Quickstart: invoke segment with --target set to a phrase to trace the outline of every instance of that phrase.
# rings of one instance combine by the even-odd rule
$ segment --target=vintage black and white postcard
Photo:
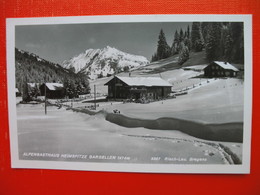
[[[12,168],[34,168],[99,171],[182,173],[250,173],[251,120],[252,94],[252,28],[251,15],[132,15],[128,16],[99,16],[7,19],[7,59],[9,115]]]

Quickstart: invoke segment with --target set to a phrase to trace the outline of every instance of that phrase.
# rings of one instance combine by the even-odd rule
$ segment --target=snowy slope
[[[73,70],[77,73],[80,72],[88,74],[90,79],[94,79],[111,75],[115,73],[115,71],[121,72],[125,69],[131,69],[147,65],[149,62],[145,57],[141,56],[134,55],[126,53],[114,48],[108,46],[102,49],[89,49],[82,53],[70,59],[63,62],[62,65],[64,68]]]

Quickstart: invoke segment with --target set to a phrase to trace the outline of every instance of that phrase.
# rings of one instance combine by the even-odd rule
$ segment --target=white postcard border
[[[68,17],[56,17],[34,18],[10,18],[6,20],[7,26],[6,30],[7,40],[7,76],[9,116],[9,121],[11,153],[11,168],[28,168],[77,170],[100,171],[125,172],[142,172],[165,173],[212,173],[216,174],[225,173],[231,173],[235,174],[244,173],[250,173],[250,160],[251,138],[252,99],[252,15],[115,15],[111,16],[90,16]],[[58,24],[100,23],[155,22],[189,22],[193,21],[206,21],[215,22],[219,21],[244,22],[244,28],[245,62],[246,66],[245,71],[244,106],[244,132],[242,165],[187,165],[165,164],[139,164],[117,163],[102,163],[80,162],[43,161],[27,160],[19,160],[18,153],[18,139],[16,114],[15,91],[15,55],[14,51],[15,45],[15,26],[22,25]]]

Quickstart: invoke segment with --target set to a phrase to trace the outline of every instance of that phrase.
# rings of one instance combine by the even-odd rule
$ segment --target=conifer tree
[[[180,36],[177,30],[175,31],[174,40],[175,42],[179,42]]]
[[[208,33],[210,22],[202,22],[201,25],[201,30],[203,38],[206,44],[207,41],[208,35]]]
[[[190,39],[190,29],[188,24],[187,31],[187,38]]]
[[[164,59],[170,56],[170,49],[169,45],[168,45],[166,40],[165,35],[162,29],[161,30],[159,36],[158,44],[157,49],[157,58],[158,60],[163,59]]]
[[[177,54],[179,51],[179,42],[180,36],[177,30],[176,30],[174,35],[174,39],[172,44],[171,51],[172,55]]]
[[[178,63],[181,65],[189,59],[189,51],[188,47],[183,43],[185,42],[181,42],[180,45],[180,49],[181,47],[178,61]]]
[[[196,52],[202,51],[203,47],[202,33],[201,32],[200,22],[193,22],[192,25],[191,37],[191,41],[192,49]]]
[[[221,37],[221,43],[220,47],[221,53],[221,59],[223,59],[225,61],[230,62],[231,58],[232,47],[233,43],[233,37],[232,39],[230,24],[228,23],[223,23]]]
[[[156,52],[153,56],[152,54],[152,58],[151,61],[153,62],[158,60],[158,58]]]
[[[184,34],[182,29],[180,29],[179,43],[183,41],[184,39]]]
[[[231,29],[231,35],[233,40],[231,58],[232,56],[232,61],[239,63],[244,63],[244,36],[243,29],[244,31],[243,23],[241,22],[232,22],[230,27]]]
[[[221,43],[221,23],[217,22],[214,22],[209,25],[208,36],[208,38],[206,44],[206,55],[209,61],[215,60],[219,60],[219,59],[221,56],[221,52],[222,52],[220,47]]]
[[[189,51],[191,48],[191,44],[190,35],[190,31],[189,26],[188,24],[187,31],[185,31],[186,36],[184,40],[184,44],[188,47]]]

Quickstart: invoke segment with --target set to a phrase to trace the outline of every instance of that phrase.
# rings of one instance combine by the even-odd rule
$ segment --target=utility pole
[[[96,111],[96,85],[94,85],[94,108]]]
[[[115,102],[116,100],[116,86],[117,82],[116,81],[116,77],[114,77],[115,81],[115,85],[114,94],[115,92],[114,97]]]
[[[45,87],[45,115],[47,115],[47,100],[46,93],[47,89],[46,88],[46,83],[44,83]]]

